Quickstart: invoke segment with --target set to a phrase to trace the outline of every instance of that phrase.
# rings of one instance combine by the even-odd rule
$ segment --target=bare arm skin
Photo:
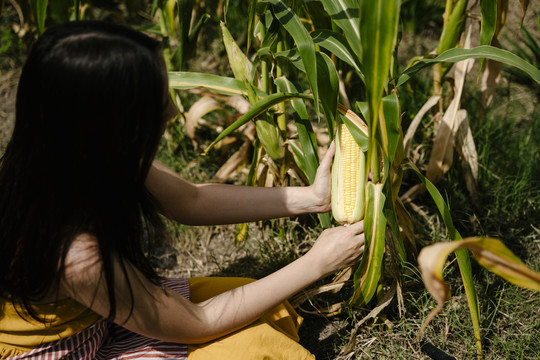
[[[128,318],[130,307],[130,298],[128,288],[120,267],[120,260],[115,260],[115,284],[117,303],[115,322],[134,332],[153,338],[169,341],[185,343],[202,343],[216,338],[243,327],[256,319],[276,305],[325,275],[351,265],[356,262],[364,247],[363,222],[346,227],[338,227],[325,230],[308,253],[285,267],[262,279],[196,304],[192,303],[177,293],[167,290],[163,290],[149,281],[130,264],[126,263],[128,274],[134,293],[134,306],[132,316]],[[84,234],[77,237],[67,254],[65,271],[60,287],[60,295],[70,297],[103,316],[107,316],[110,310],[104,278],[102,276],[101,263],[96,239],[89,235]]]
[[[332,143],[321,162],[313,185],[304,187],[293,187],[271,188],[241,186],[218,184],[194,184],[186,180],[156,161],[151,168],[146,181],[146,186],[161,204],[165,215],[178,222],[190,225],[213,225],[246,222],[297,215],[307,213],[316,213],[330,211],[330,202],[331,182],[330,169],[335,147]]]

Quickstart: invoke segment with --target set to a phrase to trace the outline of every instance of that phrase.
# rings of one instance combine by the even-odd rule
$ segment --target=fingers
[[[328,149],[320,163],[320,168],[323,169],[330,169],[332,161],[332,159],[335,153],[335,143],[336,142],[332,141]]]
[[[348,226],[348,228],[352,231],[353,231],[357,234],[363,233],[364,231],[364,225],[363,220],[358,222],[357,222]]]

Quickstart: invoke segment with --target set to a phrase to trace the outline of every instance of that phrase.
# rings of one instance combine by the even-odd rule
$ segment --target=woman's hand
[[[305,256],[311,258],[315,265],[321,272],[321,277],[357,263],[364,250],[365,236],[364,231],[363,220],[352,225],[335,227],[323,231],[311,249]]]
[[[335,144],[333,141],[329,147],[317,170],[315,179],[313,183],[309,188],[312,192],[315,203],[316,212],[326,212],[331,210],[331,190],[332,186],[331,181],[331,171],[332,161],[335,151]]]

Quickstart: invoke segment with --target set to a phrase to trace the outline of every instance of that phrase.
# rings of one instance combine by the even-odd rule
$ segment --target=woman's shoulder
[[[81,233],[76,236],[70,244],[64,262],[65,270],[72,267],[78,268],[87,266],[100,260],[100,256],[98,240],[95,236],[88,233]]]
[[[102,273],[101,255],[99,249],[99,244],[97,238],[93,235],[86,233],[81,233],[75,237],[70,244],[64,260],[62,279],[64,284],[68,285],[67,288],[72,288],[72,285],[88,282],[94,282],[96,278],[100,277]]]

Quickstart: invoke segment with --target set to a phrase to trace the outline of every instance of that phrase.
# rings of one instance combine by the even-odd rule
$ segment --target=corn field
[[[218,147],[234,145],[234,152],[216,173],[216,180],[227,181],[239,176],[239,169],[247,169],[246,186],[285,186],[298,183],[308,185],[314,180],[321,153],[331,141],[337,142],[332,174],[332,214],[319,214],[322,227],[364,221],[366,250],[359,265],[343,272],[329,289],[341,288],[346,280],[352,280],[352,295],[344,302],[319,310],[330,316],[351,307],[370,307],[369,318],[375,318],[393,299],[404,312],[403,277],[407,263],[418,264],[426,286],[438,304],[420,329],[419,336],[433,317],[441,311],[450,294],[443,278],[443,269],[451,253],[455,253],[467,298],[478,357],[482,357],[481,317],[473,277],[470,254],[484,267],[514,284],[536,291],[540,290],[540,274],[531,270],[498,239],[479,237],[463,238],[454,225],[449,207],[435,185],[450,171],[456,152],[463,161],[463,178],[472,201],[478,197],[478,155],[469,122],[470,114],[462,105],[468,73],[477,78],[482,112],[489,108],[504,64],[539,86],[540,69],[516,50],[503,49],[499,38],[509,7],[519,7],[523,17],[527,12],[528,1],[482,0],[478,6],[467,0],[441,1],[442,32],[433,51],[412,56],[406,66],[399,66],[398,51],[405,27],[401,19],[402,2],[398,0],[251,0],[244,5],[248,8],[241,39],[234,36],[227,21],[234,10],[227,0],[220,1],[217,9],[208,9],[202,2],[193,0],[156,0],[146,2],[124,1],[127,17],[134,16],[144,5],[149,11],[149,21],[141,30],[163,39],[165,56],[169,70],[170,92],[182,115],[173,122],[180,125],[187,140],[199,147],[196,131],[204,117],[212,113],[223,119],[223,128],[208,146],[198,150],[209,155]],[[22,19],[18,31],[42,33],[47,24],[99,16],[91,1],[65,1],[63,7],[59,2],[34,0],[29,2],[17,1]],[[219,22],[220,39],[226,51],[231,77],[186,70],[186,63],[196,57],[197,39],[209,21]],[[425,193],[431,195],[446,228],[446,241],[421,249],[416,243],[411,212],[407,205]],[[431,92],[406,129],[402,127],[402,98],[410,89],[410,79],[429,72],[433,78]],[[414,156],[412,144],[424,118],[432,117],[429,158],[421,160]],[[418,181],[413,187],[402,189],[405,172],[416,174]],[[248,224],[238,224],[235,241],[244,241],[248,236]],[[301,296],[295,299],[298,304],[307,299]],[[361,326],[367,319],[359,319],[356,326]]]

